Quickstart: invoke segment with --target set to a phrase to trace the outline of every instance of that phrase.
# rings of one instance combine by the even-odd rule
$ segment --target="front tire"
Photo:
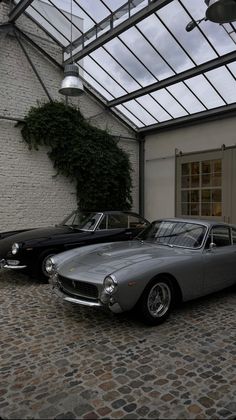
[[[166,320],[170,313],[174,298],[173,293],[173,288],[171,282],[167,279],[163,279],[159,278],[152,282],[147,287],[144,291],[140,301],[139,308],[141,312],[142,318],[145,323],[149,325],[156,325],[160,324]]]

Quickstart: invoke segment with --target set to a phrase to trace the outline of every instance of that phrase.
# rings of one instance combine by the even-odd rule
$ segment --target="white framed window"
[[[221,159],[212,159],[214,160],[209,160],[184,163],[181,164],[181,214],[188,216],[202,216],[222,217],[222,163]]]
[[[188,155],[177,157],[176,198],[177,196],[176,210],[177,216],[185,217],[212,218],[221,219],[223,215],[223,161],[221,151],[217,152]]]

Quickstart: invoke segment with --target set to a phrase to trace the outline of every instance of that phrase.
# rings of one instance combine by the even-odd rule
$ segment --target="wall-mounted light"
[[[64,78],[62,81],[61,86],[59,90],[59,94],[60,93],[67,96],[79,96],[84,93],[84,90],[82,82],[79,76],[79,69],[77,65],[73,62],[72,53],[72,28],[73,30],[72,19],[73,16],[72,11],[72,4],[73,0],[71,0],[71,33],[70,52],[71,64],[69,64],[65,65],[64,72]]]

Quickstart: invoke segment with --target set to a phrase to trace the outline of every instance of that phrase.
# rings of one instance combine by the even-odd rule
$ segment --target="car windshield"
[[[100,219],[101,219],[102,213],[92,213],[86,217],[81,224],[80,227],[81,230],[92,231],[95,229]]]
[[[61,225],[71,227],[81,230],[93,230],[101,216],[101,213],[84,213],[77,210],[75,210],[59,224]]]
[[[206,227],[203,225],[188,222],[176,221],[155,221],[141,233],[138,237],[139,239],[144,240],[155,242],[156,244],[189,248],[199,248],[202,244],[206,231]]]

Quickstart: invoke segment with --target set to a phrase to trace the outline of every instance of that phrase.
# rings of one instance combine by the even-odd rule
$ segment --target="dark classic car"
[[[93,245],[69,251],[48,259],[46,263],[46,269],[51,275],[50,281],[54,290],[64,301],[86,306],[100,308],[106,308],[115,313],[136,309],[146,323],[153,325],[163,322],[169,314],[173,305],[177,301],[187,301],[223,289],[236,283],[236,226],[221,223],[198,220],[182,219],[166,219],[153,222],[135,239],[126,243],[121,243],[98,245]]]
[[[91,213],[85,216],[78,211],[74,211],[65,219],[59,224],[53,227],[39,228],[22,231],[3,232],[0,236],[0,266],[7,268],[26,271],[30,274],[42,279],[47,279],[48,275],[45,269],[45,262],[49,257],[61,252],[77,247],[104,242],[122,241],[132,239],[142,231],[150,222],[133,212],[110,211]]]

